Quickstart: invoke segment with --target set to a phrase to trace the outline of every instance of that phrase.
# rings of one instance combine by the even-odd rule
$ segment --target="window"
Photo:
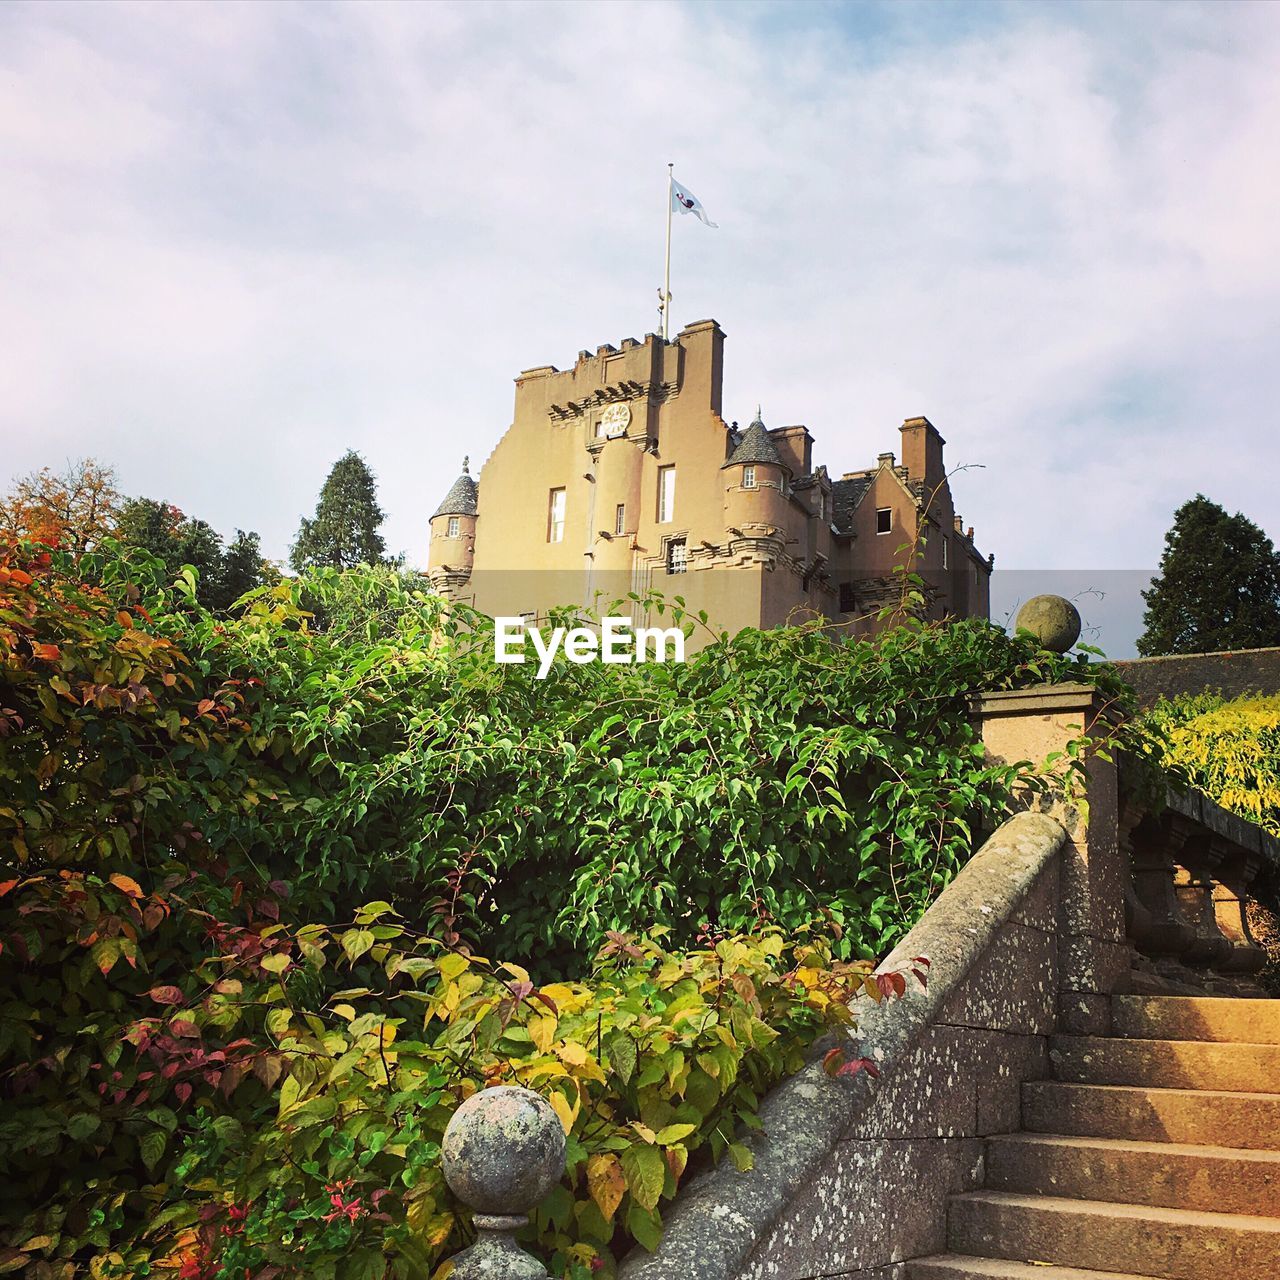
[[[667,547],[667,574],[675,574],[687,572],[687,541],[683,538],[669,540]]]
[[[949,539],[945,536],[942,537],[942,566],[944,570],[949,569]]]
[[[620,536],[625,533],[626,525],[626,511],[625,504],[617,504],[615,514],[615,523],[614,532],[615,536]]]
[[[828,496],[826,492],[821,492],[819,500],[819,510],[820,520],[825,523],[829,521],[829,509]]]
[[[454,516],[448,519],[446,536],[450,539],[455,539],[459,537],[460,529],[460,522],[458,517]]]
[[[657,518],[659,523],[667,523],[672,521],[674,517],[674,504],[676,475],[674,465],[659,468],[658,514]]]
[[[548,542],[563,542],[565,517],[566,493],[564,487],[550,490],[548,516]]]
[[[856,599],[853,584],[848,582],[839,584],[839,608],[841,612],[849,613],[856,611]]]
[[[756,488],[756,469],[754,464],[746,464],[743,469],[742,488]]]
[[[877,534],[885,534],[891,532],[892,528],[892,508],[883,508],[876,511],[876,530]]]

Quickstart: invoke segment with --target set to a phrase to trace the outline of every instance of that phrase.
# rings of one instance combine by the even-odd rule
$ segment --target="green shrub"
[[[570,1177],[537,1225],[538,1241],[562,1270],[608,1261],[619,1240],[651,1240],[688,1155],[726,1149],[767,1085],[794,1066],[823,1026],[848,1018],[845,998],[951,877],[1033,766],[988,764],[966,706],[970,693],[1060,678],[1090,680],[1123,697],[1104,669],[1050,656],[981,622],[895,627],[875,642],[835,643],[816,626],[718,637],[687,665],[559,666],[542,682],[530,666],[495,666],[487,620],[441,604],[395,571],[318,573],[251,596],[238,616],[218,619],[200,608],[189,573],[167,585],[156,560],[111,548],[79,559],[26,547],[0,562],[0,1170],[0,1269],[45,1277],[223,1273],[380,1275],[427,1263],[466,1233],[441,1188],[433,1148],[450,1111],[469,1090],[494,1079],[525,1079],[560,1101],[572,1129]],[[347,929],[302,922],[348,920],[371,897],[383,902]],[[300,1261],[284,1227],[311,1248]]]

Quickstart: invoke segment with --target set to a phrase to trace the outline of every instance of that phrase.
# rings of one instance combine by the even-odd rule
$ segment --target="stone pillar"
[[[1125,904],[1128,875],[1127,857],[1118,840],[1118,781],[1115,763],[1095,756],[1086,758],[1083,804],[1027,793],[1026,805],[1048,813],[1062,823],[1070,837],[1062,865],[1062,917],[1059,922],[1059,1027],[1067,1033],[1105,1035],[1110,1031],[1110,995],[1126,983],[1130,967],[1130,950],[1126,941]],[[983,694],[974,700],[988,757],[999,762],[1029,761],[1039,764],[1081,736],[1098,736],[1110,726],[1103,700],[1091,685],[1061,684]]]
[[[1213,906],[1216,924],[1231,946],[1229,951],[1215,966],[1219,973],[1249,979],[1266,967],[1267,955],[1257,944],[1250,930],[1246,909],[1249,887],[1261,869],[1262,858],[1238,849],[1226,858],[1213,891]]]
[[[524,1088],[501,1086],[478,1092],[460,1106],[451,1119],[442,1142],[443,1171],[449,1187],[473,1212],[479,1240],[454,1258],[453,1280],[549,1280],[546,1269],[520,1248],[514,1234],[528,1222],[527,1214],[557,1185],[565,1169],[565,1135],[557,1114],[541,1096]]]

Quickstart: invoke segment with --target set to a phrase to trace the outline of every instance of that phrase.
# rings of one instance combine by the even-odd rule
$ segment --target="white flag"
[[[684,213],[691,213],[709,227],[716,228],[718,224],[711,222],[706,215],[703,205],[693,193],[672,178],[671,194],[672,204],[672,210]]]

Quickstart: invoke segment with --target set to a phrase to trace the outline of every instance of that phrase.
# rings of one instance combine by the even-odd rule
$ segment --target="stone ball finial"
[[[537,1093],[520,1087],[499,1086],[477,1092],[457,1109],[447,1126],[442,1143],[443,1170],[448,1185],[459,1198],[482,1215],[520,1216],[537,1205],[559,1182],[565,1167],[565,1133],[555,1110]]]
[[[1014,623],[1015,631],[1027,631],[1034,635],[1044,649],[1061,654],[1066,653],[1079,640],[1082,625],[1079,612],[1071,602],[1058,595],[1046,594],[1033,597],[1024,603],[1017,613]]]

